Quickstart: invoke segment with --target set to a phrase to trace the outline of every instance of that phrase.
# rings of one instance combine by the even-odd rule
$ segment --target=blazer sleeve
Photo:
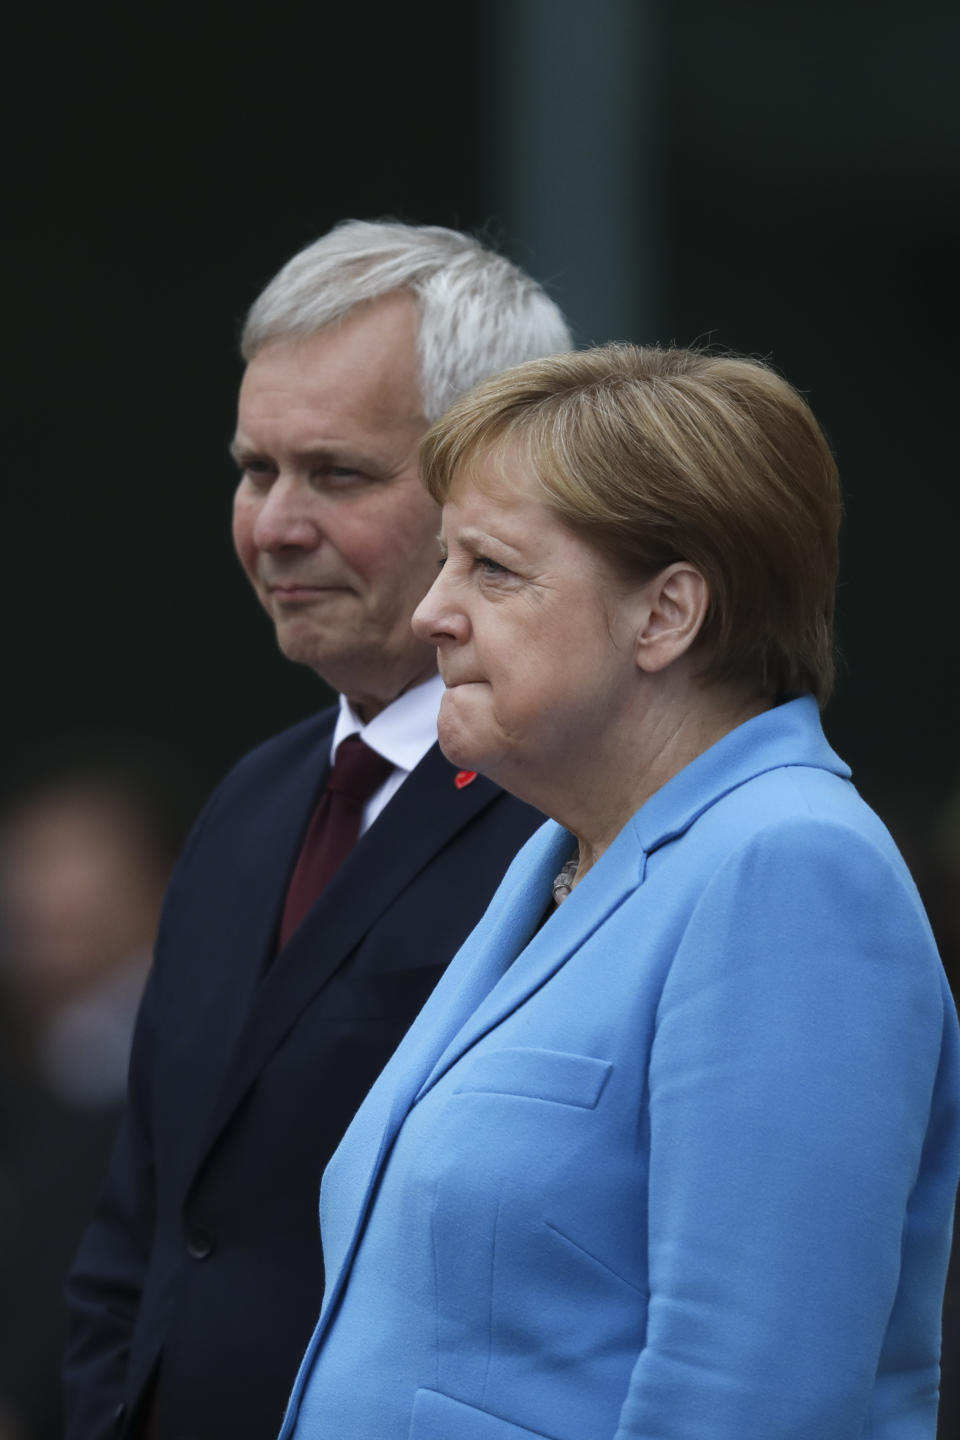
[[[927,1220],[948,1214],[955,1167],[955,1118],[936,1119],[938,1063],[956,1041],[932,937],[907,875],[859,832],[812,821],[787,822],[762,833],[724,864],[703,892],[686,929],[661,996],[649,1071],[649,1304],[646,1342],[636,1364],[617,1436],[669,1440],[783,1440],[800,1435],[826,1440],[854,1440],[862,1434],[872,1404],[935,1415],[938,1344],[931,1293],[941,1282],[947,1259]],[[901,1261],[931,1287],[919,1296],[901,1289]],[[882,1350],[888,1384],[876,1380]]]

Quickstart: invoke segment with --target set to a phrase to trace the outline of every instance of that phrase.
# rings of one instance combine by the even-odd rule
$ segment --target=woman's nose
[[[428,644],[439,645],[446,640],[460,641],[465,638],[468,629],[466,617],[460,608],[452,604],[443,569],[416,609],[412,618],[412,628],[418,638]]]

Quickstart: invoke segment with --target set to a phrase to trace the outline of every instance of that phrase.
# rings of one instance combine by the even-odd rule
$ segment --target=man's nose
[[[311,497],[297,481],[295,477],[279,475],[264,497],[258,510],[253,533],[254,542],[260,550],[271,552],[287,548],[314,549],[320,541],[321,531],[310,503]]]

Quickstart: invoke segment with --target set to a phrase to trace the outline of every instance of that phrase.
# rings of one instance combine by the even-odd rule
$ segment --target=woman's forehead
[[[447,496],[447,502],[457,502],[473,490],[491,499],[506,503],[522,500],[546,504],[548,498],[533,460],[531,449],[524,436],[510,435],[494,439],[464,458],[453,473]]]

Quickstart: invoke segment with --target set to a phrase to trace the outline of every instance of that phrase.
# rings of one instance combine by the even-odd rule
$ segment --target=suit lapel
[[[554,877],[570,852],[571,836],[552,821],[543,827],[520,852],[483,919],[468,938],[362,1106],[324,1175],[321,1208],[327,1283],[317,1341],[346,1278],[374,1189],[395,1137],[412,1107],[470,1047],[510,1014],[547,981],[642,878],[644,857],[631,828],[625,831],[554,916],[538,929]]]
[[[205,1154],[265,1064],[312,1000],[398,895],[456,834],[503,792],[482,777],[460,790],[454,783],[455,770],[434,745],[354,849],[283,950],[263,974],[233,1052],[215,1109],[205,1131]],[[269,925],[260,925],[254,942],[261,966],[275,935],[287,883],[312,806],[312,801],[299,825],[297,842],[284,852],[282,877],[272,865],[270,874],[275,890]]]
[[[329,770],[328,747],[336,712],[328,712],[304,728],[296,752],[284,749],[278,762],[261,778],[255,812],[237,826],[231,849],[220,839],[223,862],[218,871],[205,871],[205,885],[200,900],[206,910],[202,938],[220,962],[206,966],[203,951],[197,951],[194,1003],[183,1024],[197,1026],[193,1051],[204,1059],[202,1094],[211,1098],[207,1107],[192,1105],[181,1137],[180,1154],[185,1181],[194,1175],[209,1147],[213,1117],[234,1064],[237,1048],[255,1002],[275,937],[288,881],[319,793]],[[223,971],[230,971],[231,985],[223,985]],[[188,870],[191,856],[188,850],[183,859]]]

